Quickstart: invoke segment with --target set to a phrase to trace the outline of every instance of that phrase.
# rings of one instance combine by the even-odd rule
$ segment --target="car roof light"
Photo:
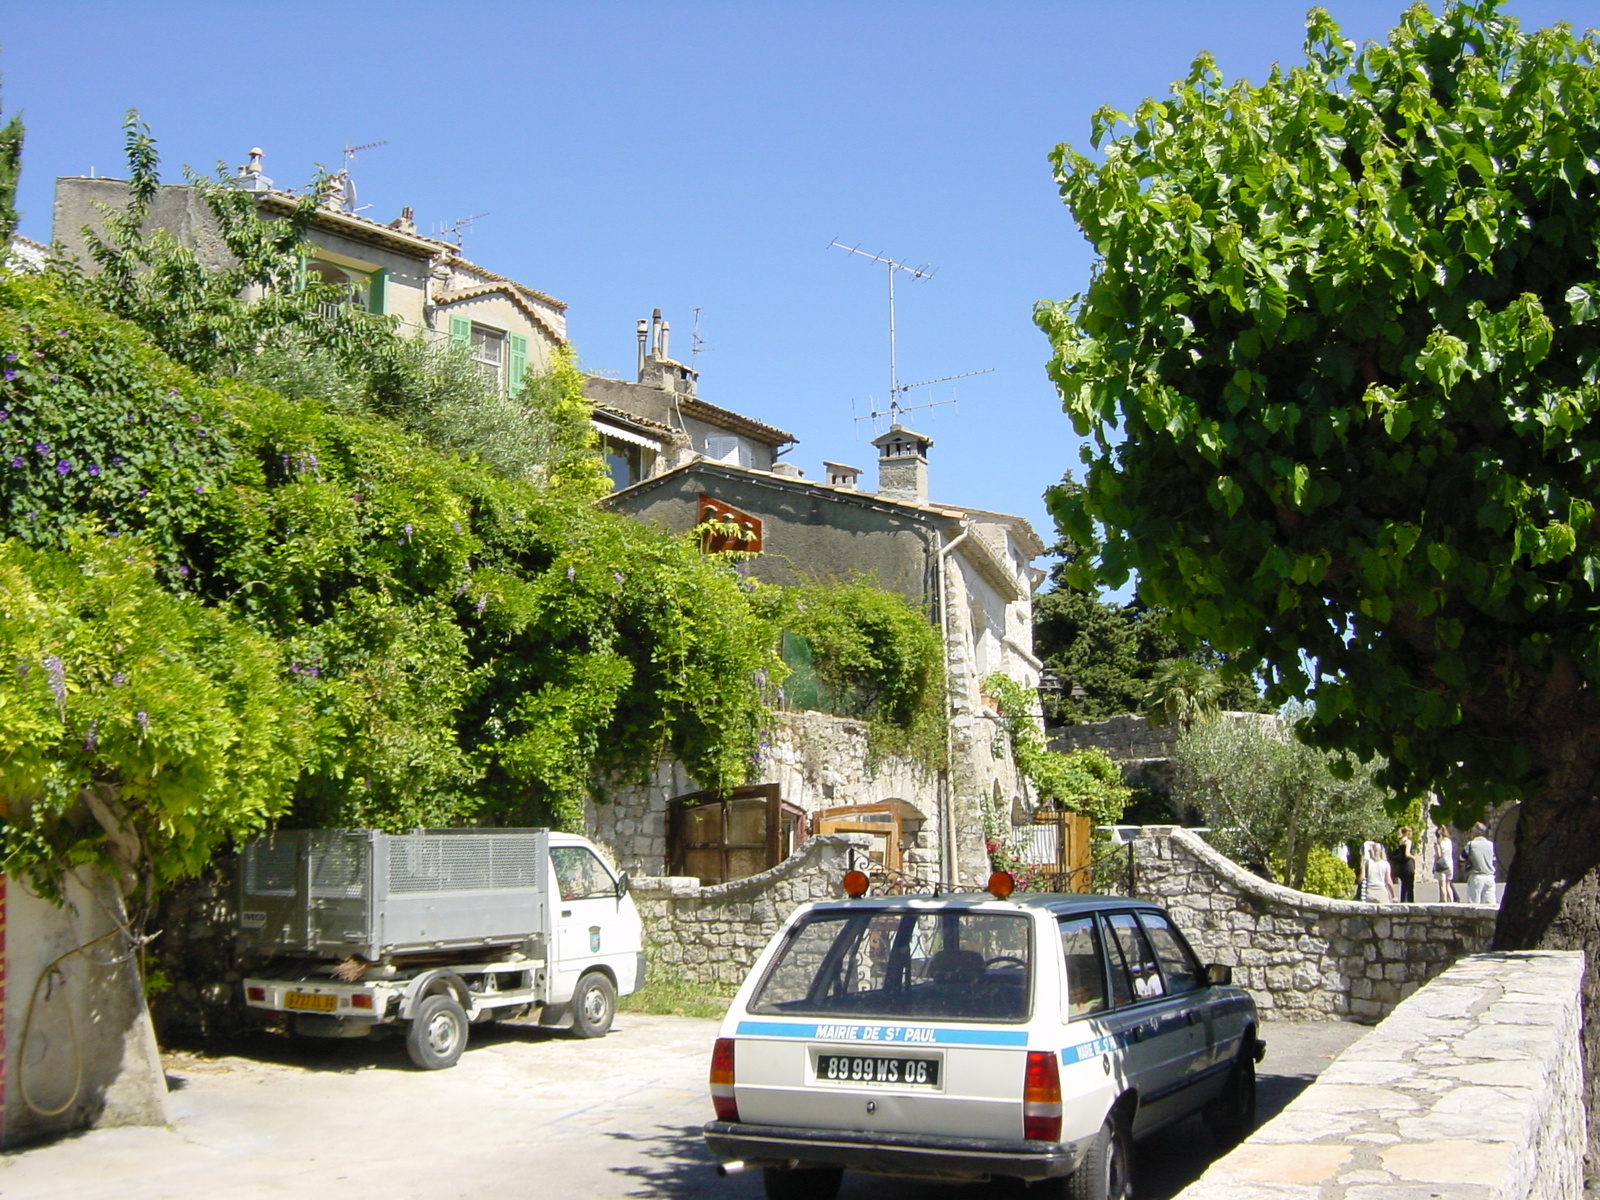
[[[994,871],[988,879],[987,890],[998,899],[1007,899],[1012,895],[1015,889],[1015,878],[1009,872],[1001,871]]]
[[[848,897],[852,899],[860,899],[865,895],[870,885],[870,881],[865,873],[853,869],[845,874],[842,881],[842,887]]]

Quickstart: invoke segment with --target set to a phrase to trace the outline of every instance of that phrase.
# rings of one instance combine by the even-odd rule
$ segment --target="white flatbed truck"
[[[423,1070],[454,1066],[467,1042],[470,1024],[535,1014],[539,1023],[587,1037],[604,1036],[611,1026],[617,998],[641,987],[646,971],[641,922],[624,874],[614,875],[586,838],[544,830],[421,830],[402,835],[347,829],[274,831],[250,841],[242,850],[238,939],[241,956],[252,965],[242,983],[246,1005],[280,1015],[298,1037],[363,1038],[384,1027],[403,1029],[409,1056]]]

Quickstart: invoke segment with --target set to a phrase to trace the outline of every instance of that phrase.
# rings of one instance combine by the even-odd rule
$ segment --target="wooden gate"
[[[1092,891],[1092,839],[1093,827],[1089,817],[1082,814],[1055,810],[1039,810],[1034,813],[1034,824],[1054,827],[1055,857],[1053,868],[1046,865],[1035,883],[1035,891],[1088,893]]]

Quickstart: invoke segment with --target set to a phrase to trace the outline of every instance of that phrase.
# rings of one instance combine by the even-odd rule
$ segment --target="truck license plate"
[[[849,1084],[878,1084],[938,1088],[938,1060],[893,1057],[822,1054],[818,1056],[817,1082]]]
[[[337,1009],[338,999],[336,995],[299,992],[288,992],[284,998],[285,1009],[328,1012]]]

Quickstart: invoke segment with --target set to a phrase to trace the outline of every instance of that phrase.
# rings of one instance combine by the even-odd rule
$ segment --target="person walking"
[[[1393,902],[1396,898],[1396,892],[1385,848],[1380,842],[1369,841],[1364,844],[1358,898],[1363,901],[1375,903]]]
[[[1467,843],[1465,854],[1469,904],[1495,905],[1495,881],[1497,865],[1494,846],[1487,836],[1486,827],[1481,822],[1473,828],[1474,837]]]
[[[1438,887],[1439,901],[1444,902],[1459,902],[1459,896],[1453,881],[1455,870],[1455,846],[1446,827],[1441,825],[1434,829],[1432,861],[1432,875]]]
[[[1412,903],[1415,899],[1414,889],[1416,869],[1415,847],[1413,841],[1413,830],[1409,827],[1399,827],[1397,834],[1392,861],[1393,875],[1398,886],[1400,903]]]

